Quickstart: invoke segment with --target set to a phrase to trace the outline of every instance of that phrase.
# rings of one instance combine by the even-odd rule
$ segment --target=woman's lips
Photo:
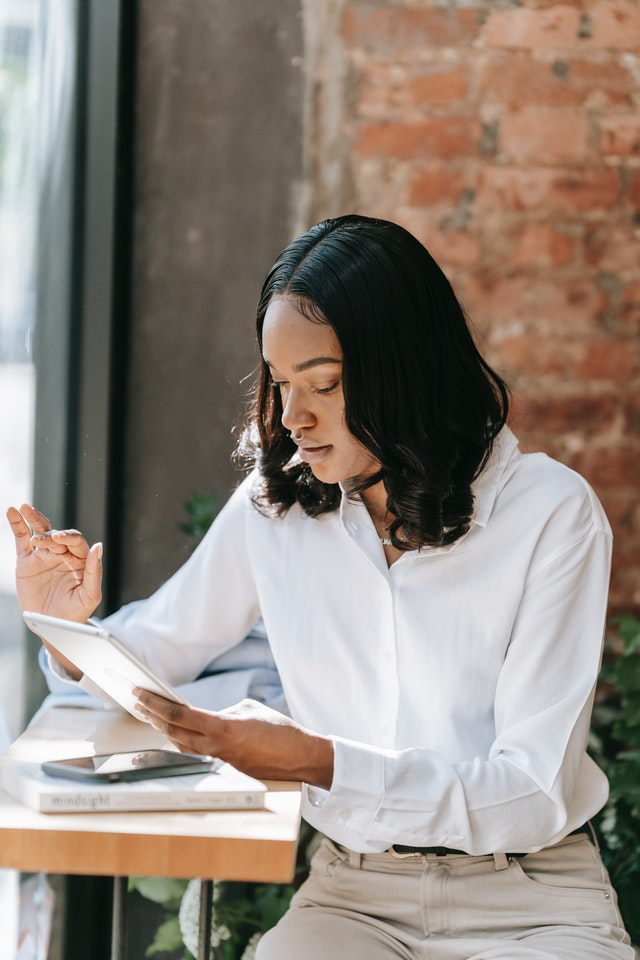
[[[311,465],[318,463],[326,456],[331,449],[331,445],[310,447],[299,446],[299,454],[301,459]]]

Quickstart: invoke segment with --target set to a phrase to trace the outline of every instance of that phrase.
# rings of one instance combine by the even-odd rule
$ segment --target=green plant
[[[191,955],[185,947],[179,923],[179,909],[188,884],[187,880],[151,877],[130,877],[128,884],[129,893],[136,892],[145,900],[149,901],[162,909],[155,912],[161,919],[155,930],[152,941],[146,948],[145,956],[161,960],[191,960]]]
[[[213,521],[219,509],[219,494],[215,490],[208,492],[197,492],[183,505],[189,519],[179,525],[180,530],[197,540],[201,540]]]
[[[616,619],[617,636],[607,644],[600,677],[600,687],[593,715],[590,749],[592,756],[607,775],[610,783],[610,796],[606,805],[593,821],[601,847],[603,859],[618,895],[620,909],[632,941],[640,945],[640,913],[638,909],[640,886],[640,621],[629,615]]]
[[[301,828],[295,879],[291,884],[265,884],[215,881],[213,897],[212,944],[215,960],[253,960],[256,943],[260,936],[277,923],[288,907],[294,892],[307,875],[309,860],[317,844],[318,834],[304,822]],[[200,884],[198,880],[172,880],[160,878],[132,877],[129,881],[129,890],[163,907],[162,917],[144,956],[160,960],[191,960],[197,953]]]

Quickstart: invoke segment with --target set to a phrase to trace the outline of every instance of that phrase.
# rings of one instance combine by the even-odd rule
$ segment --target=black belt
[[[424,847],[417,847],[398,844],[394,844],[388,849],[392,852],[402,856],[435,854],[440,857],[451,855],[468,855],[466,851],[459,850],[442,846]]]
[[[422,847],[409,846],[398,844],[394,844],[389,848],[391,852],[401,856],[420,855],[434,855],[441,857],[452,855],[468,855],[467,851],[440,846]],[[585,824],[571,832],[568,836],[584,833],[591,836],[589,824]],[[524,853],[507,853],[506,857],[518,857],[527,856]]]

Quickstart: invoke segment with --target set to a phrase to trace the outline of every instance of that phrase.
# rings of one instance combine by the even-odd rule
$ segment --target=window
[[[38,140],[40,0],[14,0],[0,6],[0,408],[0,502],[4,510],[9,504],[18,504],[31,497],[33,482],[32,454],[35,400],[35,371],[33,359],[36,289],[36,246],[38,211],[38,175],[37,154]],[[0,702],[3,706],[4,735],[15,736],[23,724],[23,697],[15,695],[16,690],[22,690],[24,673],[24,631],[15,599],[13,538],[3,516],[0,531]]]

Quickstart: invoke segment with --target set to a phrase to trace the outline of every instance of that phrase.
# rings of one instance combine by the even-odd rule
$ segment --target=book
[[[42,813],[182,810],[259,809],[264,807],[267,788],[262,782],[242,773],[227,763],[210,772],[126,782],[104,783],[87,783],[50,776],[43,772],[39,763],[6,759],[0,764],[0,785],[7,794],[35,810]]]

